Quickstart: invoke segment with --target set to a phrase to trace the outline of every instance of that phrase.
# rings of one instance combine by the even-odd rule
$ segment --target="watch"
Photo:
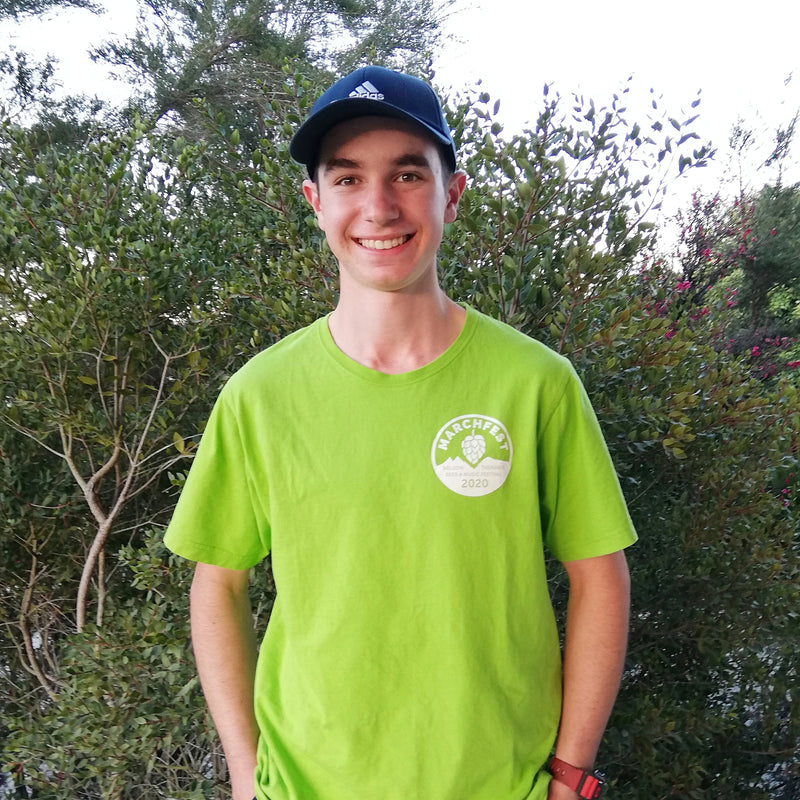
[[[586,800],[595,800],[603,796],[606,785],[606,780],[604,774],[598,771],[588,771],[570,764],[554,756],[550,763],[550,769],[553,779],[568,786],[573,791]]]

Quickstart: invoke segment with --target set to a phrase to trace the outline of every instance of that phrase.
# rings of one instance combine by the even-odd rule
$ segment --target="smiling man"
[[[214,409],[165,540],[174,551],[197,562],[191,600],[193,646],[204,691],[225,751],[235,800],[505,800],[570,800],[600,796],[603,781],[591,768],[618,688],[626,645],[629,581],[623,551],[635,538],[612,464],[584,390],[568,362],[533,340],[448,298],[437,281],[437,253],[446,223],[454,222],[465,182],[448,127],[433,89],[415,77],[367,66],[336,82],[321,96],[291,142],[291,153],[310,173],[302,188],[340,266],[340,295],[335,311],[256,356],[227,383]],[[270,553],[278,596],[257,660],[247,592],[249,571]],[[563,661],[545,576],[545,547],[564,563],[571,584]]]

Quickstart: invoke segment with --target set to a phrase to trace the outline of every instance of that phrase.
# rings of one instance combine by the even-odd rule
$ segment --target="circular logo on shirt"
[[[486,495],[498,489],[505,481],[510,470],[513,452],[511,440],[503,423],[494,418],[479,414],[465,414],[452,419],[445,424],[437,434],[432,445],[431,458],[434,471],[443,484],[452,491],[465,496],[474,497]]]

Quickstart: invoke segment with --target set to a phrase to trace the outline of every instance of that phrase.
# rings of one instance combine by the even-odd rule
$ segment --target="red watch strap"
[[[580,797],[589,800],[601,797],[603,784],[593,773],[570,764],[554,756],[550,763],[550,771],[554,779],[566,785]]]

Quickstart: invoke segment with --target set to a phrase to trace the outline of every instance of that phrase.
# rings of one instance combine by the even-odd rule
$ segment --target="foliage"
[[[749,306],[751,316],[750,323],[753,328],[764,324],[770,316],[769,297],[776,288],[783,288],[796,303],[800,303],[800,272],[797,255],[800,250],[800,186],[784,187],[778,185],[764,187],[753,201],[750,223],[743,233],[744,245],[740,248],[738,262],[743,274],[741,301]]]
[[[122,602],[113,601],[108,626],[87,626],[83,634],[69,637],[61,650],[58,702],[33,715],[29,727],[21,726],[15,742],[17,763],[29,778],[29,786],[53,798],[93,797],[116,798],[163,797],[188,798],[209,787],[210,761],[215,755],[213,730],[203,705],[192,659],[188,651],[188,592],[192,569],[185,562],[164,552],[160,533],[150,532],[140,547],[123,546],[119,554],[120,580],[134,589]]]
[[[702,305],[705,297],[718,298],[720,289],[729,293],[728,301],[739,310],[729,316],[728,334],[737,349],[747,349],[800,332],[800,271],[797,267],[800,185],[785,185],[783,179],[794,141],[799,111],[793,117],[775,129],[772,142],[766,145],[740,120],[733,127],[729,141],[729,154],[738,170],[738,189],[729,200],[721,193],[706,197],[695,193],[691,206],[676,215],[682,233],[676,255],[683,282],[689,284],[683,298],[691,304]],[[758,167],[769,171],[774,177],[758,190],[746,185],[744,174],[745,161],[755,162]]]
[[[78,629],[85,623],[89,581],[98,569],[97,618],[100,624],[105,593],[104,548],[109,532],[131,503],[138,505],[150,487],[157,487],[163,471],[183,456],[172,448],[172,436],[201,390],[196,388],[202,367],[203,325],[191,325],[191,306],[213,302],[213,276],[206,256],[176,249],[176,237],[193,216],[185,201],[185,185],[177,192],[169,171],[153,179],[154,151],[136,148],[141,129],[118,140],[98,138],[85,153],[62,155],[48,149],[34,154],[23,137],[10,130],[1,174],[5,201],[0,222],[4,235],[2,284],[4,324],[0,341],[8,358],[1,382],[7,406],[2,413],[3,422],[41,446],[43,456],[61,459],[68,468],[74,503],[82,501],[94,524],[81,533],[88,549],[76,604]],[[165,463],[153,462],[167,448],[174,453]],[[153,191],[151,179],[162,191]]]
[[[629,498],[629,507],[642,539],[633,552],[634,610],[626,678],[607,741],[621,787],[649,785],[650,796],[788,798],[796,792],[795,764],[798,732],[796,681],[798,622],[791,609],[798,601],[798,505],[797,500],[798,388],[795,376],[769,387],[750,376],[747,360],[715,347],[719,327],[729,309],[723,301],[704,315],[680,315],[672,309],[675,276],[644,272],[617,297],[616,333],[577,353]]]
[[[708,292],[735,269],[735,249],[738,245],[737,236],[739,227],[727,204],[722,202],[719,196],[707,197],[694,193],[690,207],[679,211],[676,218],[681,230],[678,255],[683,283],[688,283],[688,306],[703,305]]]
[[[439,38],[444,5],[438,0],[373,0],[355,3],[350,0],[310,0],[281,4],[265,0],[190,0],[142,0],[138,28],[130,38],[108,42],[94,52],[93,58],[110,63],[136,87],[133,106],[150,119],[165,119],[192,140],[205,137],[205,116],[196,103],[205,103],[216,112],[224,112],[230,129],[237,128],[251,148],[272,129],[264,118],[270,115],[270,99],[281,95],[283,79],[280,67],[285,58],[305,66],[309,76],[319,74],[320,70],[353,67],[368,57],[372,62],[421,69]]]
[[[41,15],[50,11],[67,7],[80,8],[96,12],[100,10],[99,5],[91,0],[0,0],[0,19],[7,18],[16,19],[28,15]]]
[[[284,67],[280,84],[263,91],[264,131],[252,142],[208,101],[195,106],[205,132],[201,141],[181,139],[134,121],[118,134],[89,128],[85,148],[72,151],[7,123],[0,134],[0,380],[3,396],[0,436],[0,510],[7,535],[0,540],[0,669],[2,714],[8,733],[2,756],[20,781],[47,796],[95,798],[226,797],[224,766],[187,658],[186,598],[190,569],[163,550],[159,538],[213,399],[226,377],[254,352],[322,314],[336,301],[335,263],[298,191],[302,171],[288,159],[287,139],[318,90],[304,70]],[[534,129],[505,139],[488,96],[456,98],[449,110],[470,185],[441,252],[441,276],[451,294],[549,343],[576,363],[596,407],[642,540],[630,553],[634,585],[631,645],[623,689],[601,754],[623,797],[791,798],[797,794],[799,616],[798,374],[789,367],[765,381],[753,371],[750,355],[726,346],[730,324],[739,312],[722,286],[694,301],[683,279],[652,258],[653,230],[644,217],[666,175],[706,158],[708,150],[693,147],[692,120],[628,122],[621,97],[606,108],[576,99],[571,104],[547,91]],[[259,627],[266,622],[274,591],[267,569],[257,569],[251,594]]]
[[[442,269],[445,283],[454,295],[468,297],[479,309],[499,317],[529,334],[545,329],[547,339],[560,340],[574,312],[556,310],[553,299],[557,295],[574,293],[576,305],[585,302],[584,291],[590,296],[628,267],[652,237],[653,225],[643,217],[656,203],[671,161],[677,161],[680,171],[694,163],[701,167],[711,151],[707,144],[689,152],[686,143],[698,136],[690,129],[695,117],[682,122],[669,118],[669,130],[682,134],[676,144],[661,119],[649,120],[645,127],[627,122],[623,96],[616,96],[608,109],[574,96],[570,114],[564,113],[562,97],[549,97],[549,87],[544,87],[543,107],[535,128],[504,141],[500,124],[492,120],[499,108],[499,100],[491,106],[488,94],[464,98],[458,106],[453,124],[469,183],[460,205],[460,218],[443,249]]]
[[[44,63],[32,63],[25,52],[10,51],[0,56],[0,77],[3,83],[3,95],[7,100],[7,105],[3,108],[4,116],[14,117],[31,105],[43,102],[52,91],[53,61],[50,57]]]
[[[57,60],[49,54],[40,61],[10,43],[4,52],[0,52],[0,120],[8,120],[20,125],[27,125],[38,132],[39,138],[80,147],[91,128],[91,122],[105,106],[99,99],[80,96],[59,96],[58,89]],[[101,7],[87,0],[25,0],[21,2],[0,0],[0,20],[9,17],[14,20],[24,16],[39,16],[67,7],[80,8],[100,14]]]
[[[324,277],[314,286],[307,265],[313,266],[309,244],[299,247],[298,230],[308,212],[294,199],[301,168],[286,172],[286,144],[279,158],[268,139],[256,153],[242,153],[236,136],[218,138],[214,146],[192,145],[157,136],[137,123],[126,133],[111,135],[95,131],[90,146],[80,153],[42,145],[35,136],[6,124],[0,144],[0,252],[0,314],[2,473],[0,492],[8,557],[2,597],[3,651],[11,685],[6,720],[15,718],[18,733],[40,728],[43,717],[32,723],[25,697],[32,690],[42,692],[43,710],[66,720],[77,708],[67,688],[83,674],[85,664],[72,673],[72,660],[84,658],[76,642],[92,642],[92,633],[116,625],[131,586],[119,578],[118,547],[139,540],[146,526],[167,520],[172,502],[169,473],[190,455],[206,414],[223,381],[248,353],[318,315],[321,302],[333,298]],[[62,780],[65,796],[101,774],[79,756],[68,769],[47,767]],[[97,791],[114,794],[115,785]]]
[[[682,307],[688,312],[699,306],[707,313],[709,304],[724,300],[730,310],[718,335],[717,345],[746,355],[752,374],[765,378],[796,369],[800,364],[800,348],[796,342],[800,330],[800,272],[797,253],[800,246],[800,186],[766,185],[755,195],[740,194],[728,204],[716,196],[710,198],[694,195],[691,207],[677,216],[682,228],[678,259],[682,274]]]

